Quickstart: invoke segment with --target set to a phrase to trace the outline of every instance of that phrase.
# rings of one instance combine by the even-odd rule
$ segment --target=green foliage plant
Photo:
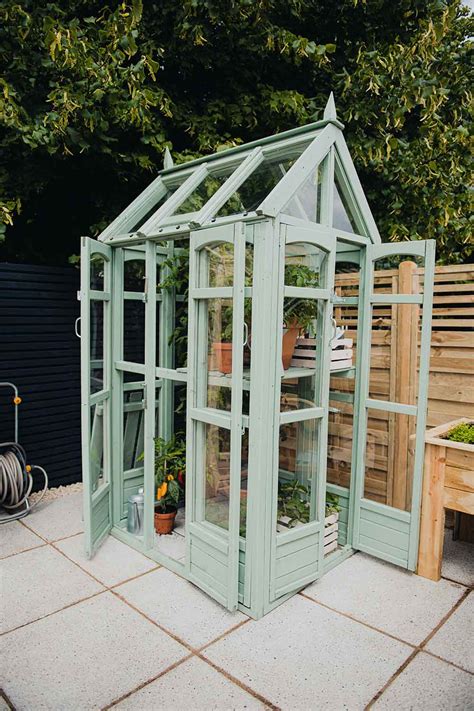
[[[155,438],[155,480],[156,498],[155,507],[158,512],[163,513],[167,513],[177,508],[184,481],[184,477],[186,468],[186,445],[184,439],[179,435],[174,435],[168,440],[161,437]],[[143,460],[144,456],[142,453],[139,460]]]
[[[443,438],[451,441],[464,443],[474,445],[474,423],[461,423],[450,430]]]

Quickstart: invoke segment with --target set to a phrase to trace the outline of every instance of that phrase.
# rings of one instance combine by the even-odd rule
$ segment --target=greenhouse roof
[[[168,151],[165,157],[165,166],[158,176],[99,236],[100,241],[120,244],[167,236],[170,230],[175,229],[181,234],[213,222],[237,217],[260,216],[275,217],[281,213],[310,222],[319,223],[342,232],[360,235],[378,243],[380,238],[344,139],[342,131],[343,126],[337,119],[332,93],[325,109],[323,120],[175,166]],[[332,214],[321,214],[322,196],[325,190],[331,191]]]

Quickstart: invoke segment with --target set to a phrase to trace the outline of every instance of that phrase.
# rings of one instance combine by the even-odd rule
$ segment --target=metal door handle
[[[81,320],[81,317],[77,317],[75,321],[74,326],[75,335],[80,339],[81,337],[78,327]]]

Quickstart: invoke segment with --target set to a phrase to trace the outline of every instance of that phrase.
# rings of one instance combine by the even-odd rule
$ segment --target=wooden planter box
[[[426,443],[422,503],[419,553],[417,574],[438,581],[441,574],[441,568],[444,534],[444,508],[469,514],[474,514],[474,445],[451,441],[443,438],[454,426],[463,423],[474,423],[471,418],[461,418],[427,431],[425,439]]]
[[[325,519],[324,538],[324,555],[326,555],[336,549],[337,549],[338,533],[338,525],[339,513],[336,512],[328,515]],[[277,523],[277,532],[281,532],[289,530],[288,522],[291,520],[285,516],[279,519]],[[294,527],[305,525],[303,523],[296,523]]]

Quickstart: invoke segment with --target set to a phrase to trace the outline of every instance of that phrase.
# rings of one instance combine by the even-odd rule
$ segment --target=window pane
[[[227,287],[233,285],[234,255],[234,246],[230,243],[222,242],[206,245],[200,252],[200,265],[199,286],[204,288],[207,287]]]
[[[356,233],[355,224],[349,213],[347,204],[339,191],[336,183],[334,183],[333,206],[333,227],[352,233]]]
[[[406,511],[410,511],[412,495],[416,418],[411,416],[369,409],[367,413],[367,434],[364,495],[366,499],[379,502]]]
[[[145,285],[145,259],[132,259],[124,262],[124,291],[137,292],[144,293]]]
[[[123,307],[124,312],[123,335],[123,359],[127,361],[144,364],[145,314],[145,305],[142,301],[130,300],[124,300]]]
[[[321,204],[323,177],[328,162],[326,157],[321,164],[315,168],[283,209],[282,212],[298,218],[318,223],[321,223]]]
[[[232,173],[235,170],[235,166],[221,174],[213,174],[209,175],[204,179],[175,211],[174,215],[189,213],[199,211],[205,205],[212,195],[216,192]]]
[[[104,462],[104,433],[105,427],[104,402],[92,405],[90,410],[91,420],[90,443],[89,455],[91,487],[92,493],[98,490],[101,485],[105,483]]]
[[[420,294],[423,290],[421,269],[424,267],[424,258],[401,255],[395,255],[390,257],[377,260],[374,263],[374,286],[373,290],[375,295],[387,293],[392,294]]]
[[[136,220],[132,227],[128,229],[128,232],[134,232],[139,230],[152,216],[171,196],[184,181],[183,178],[181,178],[172,184],[171,188],[168,184],[165,194],[150,207],[150,209],[140,218]]]
[[[326,256],[326,252],[311,243],[288,243],[285,248],[285,286],[291,286],[313,288],[318,288],[323,286],[325,282]]]
[[[222,216],[235,214],[252,211],[256,209],[291,167],[294,163],[300,152],[288,158],[267,160],[264,160],[232,195],[222,207],[217,211],[217,216]]]
[[[420,333],[420,306],[416,304],[397,304],[395,305],[374,305],[372,309],[372,324],[370,364],[369,397],[375,399],[383,400],[410,405],[417,405],[418,375],[417,363]]]
[[[329,429],[327,471],[327,482],[347,488],[350,488],[352,454],[353,436],[353,403],[342,401],[336,399],[339,391],[334,388],[334,382],[331,378],[329,401]]]
[[[105,261],[101,255],[97,254],[92,254],[90,262],[90,289],[95,290],[104,291],[104,283]]]
[[[104,301],[99,301],[91,300],[90,305],[90,390],[91,394],[99,391],[104,388]]]
[[[281,426],[279,438],[279,467],[277,531],[283,532],[296,526],[302,525],[317,518],[316,504],[319,440],[318,442],[319,421],[315,419],[297,422]]]

